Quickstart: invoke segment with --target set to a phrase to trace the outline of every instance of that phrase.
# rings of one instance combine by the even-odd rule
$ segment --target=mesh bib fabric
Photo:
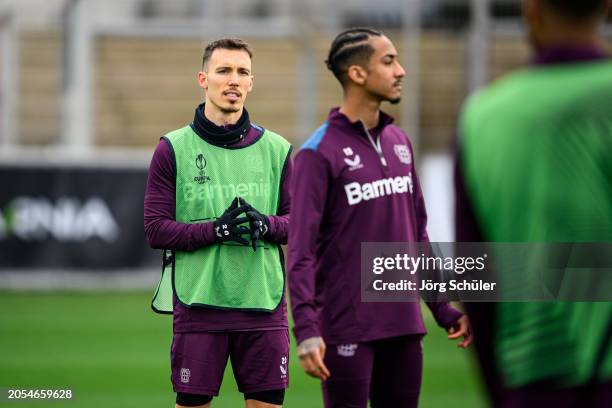
[[[159,280],[155,290],[151,306],[154,311],[161,314],[171,314],[173,311],[173,301],[172,278],[172,272],[173,258],[167,258],[171,255],[171,251],[164,250],[163,255],[162,270],[160,280]]]

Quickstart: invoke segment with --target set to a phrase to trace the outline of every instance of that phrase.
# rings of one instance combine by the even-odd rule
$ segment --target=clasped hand
[[[240,197],[236,197],[222,215],[213,222],[214,231],[218,242],[232,241],[237,242],[243,245],[251,245],[254,251],[257,249],[257,241],[263,238],[269,230],[269,219]],[[246,234],[250,235],[250,242],[242,236]]]

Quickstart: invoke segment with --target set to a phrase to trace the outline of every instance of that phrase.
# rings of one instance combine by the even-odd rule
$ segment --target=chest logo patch
[[[411,164],[412,162],[412,157],[407,145],[394,145],[394,151],[395,153],[398,157],[401,163],[407,164]]]
[[[198,184],[203,184],[209,181],[210,181],[210,177],[205,174],[205,170],[207,163],[206,159],[202,153],[201,153],[196,156],[195,163],[197,170],[198,168],[198,173],[199,174],[194,177],[194,181]]]
[[[345,156],[344,161],[349,167],[349,171],[353,171],[359,169],[363,167],[363,165],[361,162],[360,157],[359,155],[355,155],[351,147],[346,147],[342,149]],[[353,157],[351,159],[351,156],[355,156]]]

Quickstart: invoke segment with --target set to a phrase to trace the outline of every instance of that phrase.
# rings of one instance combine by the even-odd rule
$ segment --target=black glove
[[[214,231],[216,236],[217,242],[234,241],[246,246],[250,242],[241,236],[243,234],[250,233],[250,229],[248,227],[239,225],[250,221],[248,217],[236,218],[241,214],[245,213],[252,208],[248,205],[243,205],[239,206],[239,199],[235,198],[231,204],[219,218],[213,222]]]
[[[256,251],[257,241],[265,236],[269,230],[269,221],[268,217],[262,214],[257,210],[249,204],[242,198],[239,198],[241,204],[247,205],[250,208],[246,211],[246,215],[249,221],[249,227],[251,238],[251,243],[254,251]]]

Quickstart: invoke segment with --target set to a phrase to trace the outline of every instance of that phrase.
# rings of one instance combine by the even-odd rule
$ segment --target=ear
[[[366,70],[361,66],[357,65],[352,65],[348,68],[347,73],[347,75],[351,81],[352,81],[359,85],[364,85],[366,81],[368,75]]]
[[[202,89],[207,90],[208,88],[207,73],[203,71],[199,71],[197,74],[197,80],[199,85]]]
[[[250,84],[247,89],[247,92],[251,92],[253,88],[254,84],[254,77],[252,74],[250,77]]]

